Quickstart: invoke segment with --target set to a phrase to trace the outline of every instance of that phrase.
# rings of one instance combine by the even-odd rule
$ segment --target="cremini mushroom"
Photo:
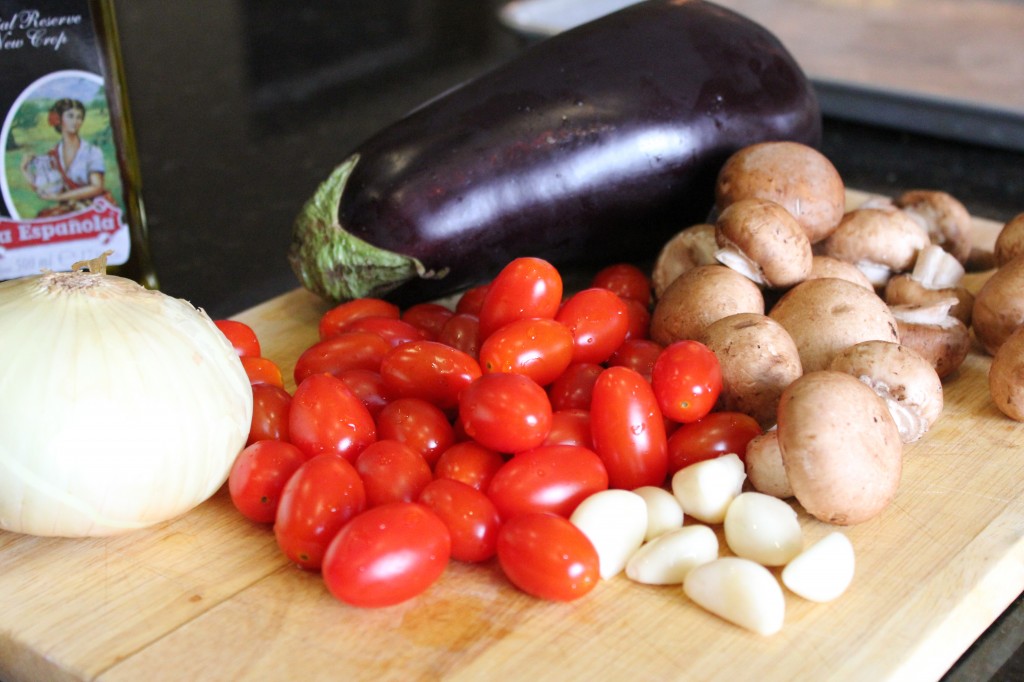
[[[927,232],[904,211],[881,208],[858,208],[844,214],[837,228],[822,244],[822,253],[856,265],[876,287],[883,287],[893,274],[908,271],[913,267],[918,252],[930,243]]]
[[[931,363],[911,348],[894,342],[866,341],[849,347],[835,356],[830,364],[829,369],[846,373],[859,379],[871,388],[884,400],[904,442],[909,443],[919,440],[932,426],[942,413],[944,400],[942,382]]]
[[[950,314],[970,326],[974,295],[961,283],[965,272],[964,267],[954,256],[939,246],[932,244],[920,250],[912,272],[893,276],[886,284],[884,297],[889,306],[908,305],[928,305],[953,298],[958,301],[950,310]]]
[[[811,270],[806,279],[815,279],[831,277],[849,281],[873,292],[874,286],[859,268],[852,264],[833,257],[820,254],[815,254],[812,258],[812,265]]]
[[[746,277],[724,265],[716,264],[695,267],[683,273],[670,284],[656,304],[651,317],[651,339],[665,346],[677,340],[698,339],[708,325],[719,319],[741,312],[764,313],[764,298],[759,287]]]
[[[716,186],[716,205],[719,212],[736,201],[747,198],[763,198],[781,204],[800,224],[812,244],[822,241],[837,225],[845,209],[845,188],[841,176],[828,158],[812,147],[797,142],[773,141],[747,146],[734,153],[720,169]]]
[[[785,328],[796,343],[804,372],[825,369],[835,354],[849,346],[862,341],[872,340],[899,341],[896,321],[886,303],[874,292],[845,280],[833,278],[805,280],[788,291],[769,312],[769,316]]]
[[[991,363],[988,376],[991,397],[997,408],[1007,416],[1017,421],[1024,421],[1024,327],[1020,327],[1008,337],[996,352]]]
[[[789,287],[805,279],[810,272],[812,261],[811,243],[797,221],[783,206],[770,200],[757,198],[745,198],[731,203],[721,212],[716,222],[717,261],[745,275],[757,284],[771,288]]]
[[[700,223],[689,227],[677,233],[664,244],[657,257],[652,270],[652,284],[656,298],[660,298],[671,282],[684,272],[700,265],[708,265],[717,263],[715,253],[718,248],[715,236],[715,226],[710,223]]]
[[[805,374],[785,390],[779,404],[778,438],[786,473],[797,500],[809,514],[826,523],[849,525],[867,521],[882,512],[896,495],[902,471],[902,442],[897,428],[884,402],[864,383],[843,372],[824,370]]]
[[[1001,267],[1018,256],[1024,255],[1024,213],[1020,213],[1007,222],[1000,231],[995,241],[993,253],[996,267]]]
[[[931,364],[940,378],[944,379],[956,371],[966,358],[971,346],[970,331],[962,321],[952,315],[951,311],[958,301],[954,297],[925,305],[903,305],[891,306],[890,309],[897,322],[900,343],[914,350]]]
[[[894,199],[895,204],[914,219],[927,231],[931,243],[938,245],[955,257],[961,263],[966,263],[972,251],[972,219],[966,207],[949,193],[936,190],[915,189],[904,192]]]
[[[997,269],[985,282],[976,295],[972,313],[972,323],[975,334],[989,355],[993,355],[1007,338],[1019,327],[1024,324],[1024,257],[1017,257]]]
[[[782,325],[764,314],[752,313],[738,313],[718,320],[706,327],[698,339],[714,352],[719,361],[722,377],[722,388],[719,398],[719,407],[724,410],[742,412],[754,418],[764,429],[774,425],[779,398],[786,387],[803,373],[798,350],[792,338]]]
[[[748,443],[744,458],[748,480],[755,490],[782,499],[793,497],[794,493],[787,476],[778,439],[778,433],[776,429],[771,429],[755,437]]]

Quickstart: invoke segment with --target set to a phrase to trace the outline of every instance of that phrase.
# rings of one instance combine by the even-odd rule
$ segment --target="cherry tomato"
[[[547,388],[553,408],[557,410],[572,409],[590,409],[594,385],[598,377],[605,368],[598,363],[573,363]]]
[[[466,440],[454,444],[441,454],[434,466],[434,478],[448,478],[462,482],[481,491],[486,491],[495,473],[501,468],[505,461],[499,453],[471,440]]]
[[[473,487],[456,480],[440,478],[433,481],[424,488],[418,501],[434,511],[447,527],[451,538],[451,558],[465,562],[481,562],[495,556],[500,518],[494,505],[485,494]]]
[[[327,588],[334,597],[353,606],[364,607],[383,607],[403,602],[424,592],[441,576],[449,561],[451,549],[450,534],[443,521],[426,506],[416,503],[399,502],[372,508],[361,514],[343,527],[331,542],[323,561],[322,574]]]
[[[419,303],[409,307],[401,313],[401,319],[424,332],[426,338],[433,340],[437,339],[443,326],[455,314],[449,307],[436,303]]]
[[[356,395],[367,408],[371,415],[376,418],[382,408],[394,399],[392,392],[386,387],[379,372],[366,369],[350,369],[339,372],[336,376],[344,382],[346,386]]]
[[[664,348],[653,368],[651,383],[662,413],[668,418],[681,423],[693,422],[705,416],[713,409],[722,388],[722,375],[717,357],[706,345],[693,340],[681,340],[673,343]]]
[[[319,569],[328,545],[339,530],[364,510],[366,502],[364,486],[353,465],[346,460],[331,454],[323,454],[309,459],[289,478],[282,492],[274,524],[274,532],[278,545],[288,558],[303,568],[314,570]]]
[[[306,460],[305,455],[297,448],[289,443],[275,440],[262,440],[247,446],[239,454],[230,471],[228,481],[229,494],[235,507],[246,517],[258,523],[271,523],[275,520],[278,504],[284,487],[288,480]]]
[[[565,518],[550,513],[533,513],[518,516],[503,524],[498,535],[497,554],[502,570],[513,585],[532,596],[553,601],[570,601],[585,596],[596,586],[600,578],[598,553],[584,533]]]
[[[607,360],[625,339],[629,328],[628,308],[621,298],[609,290],[600,288],[590,288],[578,292],[569,298],[561,308],[555,318],[569,328],[572,333],[574,341],[574,351],[573,362],[601,363]]]
[[[262,440],[276,440],[289,441],[289,436],[288,424],[290,407],[292,396],[283,388],[269,384],[257,384],[252,386],[253,396],[253,410],[250,430],[246,445]]]
[[[432,467],[442,453],[455,443],[454,429],[443,412],[430,402],[416,398],[401,398],[392,401],[381,410],[376,419],[379,439],[389,439],[401,442],[410,447],[424,459],[428,466]]]
[[[466,313],[456,313],[445,323],[436,339],[440,342],[464,352],[474,358],[478,355],[480,344],[478,318],[474,315]]]
[[[323,340],[339,333],[344,326],[357,319],[364,317],[386,317],[397,318],[401,315],[398,305],[376,298],[359,298],[340,304],[329,310],[321,316],[318,327],[319,338]]]
[[[282,372],[277,364],[265,357],[241,356],[240,360],[251,384],[268,384],[284,388]]]
[[[607,468],[611,487],[630,490],[647,485],[660,485],[664,482],[668,469],[667,442],[663,418],[650,385],[637,371],[624,367],[611,367],[602,372],[595,385],[591,409],[592,435],[595,449]]]
[[[747,444],[755,437],[763,432],[755,418],[742,413],[722,411],[710,413],[700,420],[680,425],[668,439],[669,475],[674,474],[678,470],[697,462],[732,453],[736,454],[745,461]]]
[[[430,467],[420,454],[405,444],[398,441],[381,439],[371,444],[360,453],[355,462],[355,466],[365,486],[367,508],[393,502],[411,502],[416,500],[423,489],[433,478]]]
[[[340,333],[360,331],[374,333],[381,337],[393,348],[409,341],[420,340],[427,338],[426,332],[401,319],[374,316],[360,318],[349,323],[342,327]]]
[[[626,339],[646,339],[650,337],[650,331],[651,313],[649,307],[633,299],[622,299],[626,305],[628,317],[628,325]]]
[[[339,333],[314,344],[301,353],[296,362],[293,373],[294,383],[299,386],[309,375],[324,373],[336,375],[350,369],[367,369],[373,371],[379,371],[383,358],[393,348],[386,339],[372,332],[362,331],[351,331]]]
[[[292,397],[289,412],[289,440],[309,457],[322,453],[334,454],[352,461],[368,445],[376,440],[376,426],[372,416],[360,400],[345,385],[340,379],[328,374],[315,374],[310,376],[299,385]]]
[[[650,383],[654,365],[663,350],[663,346],[651,340],[634,338],[626,339],[608,360],[608,366],[624,366],[633,369],[642,375]]]
[[[513,453],[531,449],[541,444],[550,431],[552,408],[545,390],[525,375],[497,373],[483,375],[475,380],[463,391],[459,406],[459,417],[466,434],[486,447],[502,452]]]
[[[627,263],[619,263],[605,267],[595,274],[591,282],[592,287],[609,289],[624,299],[634,300],[646,307],[651,302],[651,283],[644,271],[635,265]]]
[[[261,357],[261,348],[257,335],[251,327],[239,321],[227,319],[219,319],[214,322],[215,325],[228,340],[239,357]]]
[[[590,414],[589,410],[574,408],[562,410],[555,410],[552,414],[552,427],[543,445],[556,445],[560,444],[581,446],[593,450]]]
[[[608,489],[608,474],[600,456],[587,448],[571,445],[553,445],[539,447],[516,455],[506,462],[493,478],[486,492],[504,521],[523,513],[546,512],[568,517],[582,500],[594,493]]]
[[[522,257],[513,260],[504,267],[489,285],[479,313],[480,338],[485,339],[497,329],[517,319],[532,318],[554,318],[561,302],[563,285],[560,273],[550,262],[534,257]]]
[[[475,317],[479,315],[490,284],[486,283],[471,288],[465,291],[459,298],[456,303],[455,310],[456,314],[469,314]]]
[[[542,386],[548,385],[561,375],[573,359],[573,335],[566,326],[552,319],[524,319],[514,321],[496,330],[486,338],[479,350],[479,362],[483,372],[510,372],[526,375]]]
[[[386,386],[399,397],[414,397],[428,401],[445,410],[456,407],[462,390],[483,373],[476,359],[466,353],[439,342],[425,341],[408,342],[394,349],[385,355],[380,367],[380,372]]]

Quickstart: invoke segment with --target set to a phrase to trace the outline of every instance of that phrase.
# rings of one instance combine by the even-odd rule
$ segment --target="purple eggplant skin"
[[[490,279],[514,257],[537,256],[564,268],[650,260],[672,234],[691,224],[706,221],[713,204],[715,177],[727,157],[743,146],[767,140],[791,140],[818,147],[822,121],[815,93],[796,61],[770,32],[745,17],[712,3],[693,0],[648,0],[535,44],[504,65],[425,104],[360,144],[317,190],[296,221],[289,261],[303,285],[333,302],[375,295],[406,303],[439,297]]]

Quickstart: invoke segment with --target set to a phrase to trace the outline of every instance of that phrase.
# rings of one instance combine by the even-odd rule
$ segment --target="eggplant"
[[[295,221],[289,260],[302,285],[334,302],[369,295],[405,302],[437,298],[490,278],[511,259],[530,254],[567,269],[651,258],[671,235],[690,224],[705,221],[713,205],[715,176],[728,156],[743,146],[767,140],[791,140],[818,147],[822,118],[813,88],[797,63],[775,36],[753,21],[712,3],[690,0],[647,0],[532,45],[503,65],[424,104],[359,144],[316,190]]]

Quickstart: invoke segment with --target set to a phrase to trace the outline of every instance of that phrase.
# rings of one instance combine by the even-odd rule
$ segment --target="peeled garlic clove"
[[[696,567],[714,560],[718,558],[718,541],[714,531],[703,525],[694,525],[676,529],[662,534],[643,546],[633,554],[626,566],[626,574],[630,579],[644,584],[659,585],[682,584],[688,573]]]
[[[695,568],[689,572],[683,584],[685,594],[701,607],[728,621],[762,635],[771,635],[781,630],[784,621],[785,601],[781,586],[768,569],[753,561],[737,557],[724,557]]]
[[[743,463],[737,455],[732,453],[690,465],[676,472],[672,479],[672,490],[686,515],[690,515],[705,523],[714,524],[720,523],[724,520],[727,508],[734,498],[740,494],[746,476]]]
[[[586,535],[596,549],[599,559],[599,569],[602,579],[608,579],[621,572],[632,555],[642,544],[647,530],[647,505],[640,496],[627,490],[611,489],[598,492],[584,499],[573,512],[569,520]]]
[[[680,528],[684,522],[684,514],[681,506],[673,494],[662,488],[655,486],[643,486],[632,491],[644,499],[647,506],[648,523],[645,541],[649,541],[664,533]]]
[[[730,549],[738,556],[752,560],[765,566],[783,566],[799,554],[803,546],[802,530],[796,513],[788,503],[772,496],[756,492],[744,492],[737,496],[728,507],[724,521],[724,529],[726,542]]]
[[[833,600],[842,594],[852,581],[855,568],[855,558],[852,544],[846,536],[836,530],[809,547],[791,561],[783,570],[781,576],[783,583],[789,590],[806,599],[817,602],[825,602]]]

